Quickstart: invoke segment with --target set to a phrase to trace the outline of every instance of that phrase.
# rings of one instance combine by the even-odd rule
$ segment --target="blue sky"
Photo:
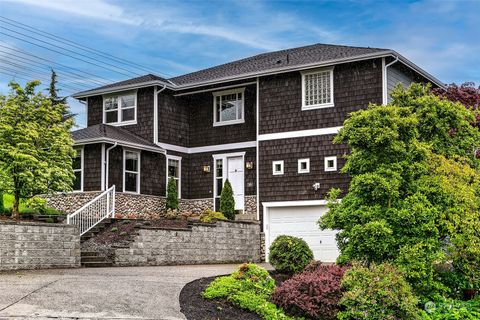
[[[0,15],[129,61],[133,61],[160,75],[169,76],[181,74],[263,52],[317,43],[327,43],[388,48],[396,50],[446,83],[472,81],[480,85],[480,1],[391,1],[387,2],[371,1],[260,1],[124,1],[100,0],[0,0]],[[14,54],[8,48],[19,49],[91,74],[82,80],[83,87],[94,87],[101,77],[113,81],[129,78],[117,72],[106,70],[24,42],[0,33],[0,45],[4,45],[4,53],[0,52],[0,69],[5,55]],[[12,71],[0,70],[0,93],[4,94],[8,91],[7,84],[12,78]],[[85,126],[85,113],[83,105],[71,101],[72,110],[79,114],[77,121],[80,126]],[[11,34],[6,28],[13,28],[0,22],[0,32]],[[60,75],[58,80],[66,85],[73,86]],[[23,82],[18,73],[16,80]],[[147,73],[137,69],[137,73]],[[65,88],[64,93],[72,92]]]

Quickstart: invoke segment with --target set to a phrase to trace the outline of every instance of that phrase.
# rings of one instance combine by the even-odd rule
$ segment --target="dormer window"
[[[233,124],[242,123],[244,122],[244,88],[231,90],[218,92],[213,92],[214,104],[214,120],[213,125],[216,126]]]
[[[103,103],[104,109],[104,113],[103,122],[107,124],[116,125],[121,125],[136,124],[136,111],[137,99],[136,92],[130,93],[121,94],[104,96]]]
[[[333,92],[333,67],[328,69],[323,69],[312,71],[302,73],[302,110],[307,110],[320,108],[333,107],[334,105]]]

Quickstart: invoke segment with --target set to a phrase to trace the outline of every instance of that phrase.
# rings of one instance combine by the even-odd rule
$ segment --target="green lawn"
[[[4,200],[4,205],[5,211],[10,212],[13,206],[14,199],[13,195],[9,194],[4,194],[3,198]],[[20,213],[38,213],[33,209],[26,206],[25,201],[21,200],[20,201],[19,209]],[[53,215],[58,214],[62,214],[62,213],[52,208],[47,208],[45,214]]]

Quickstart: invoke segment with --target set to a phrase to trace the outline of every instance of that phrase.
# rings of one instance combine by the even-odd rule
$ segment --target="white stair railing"
[[[80,234],[80,236],[84,234],[94,227],[103,220],[109,217],[114,218],[115,214],[115,186],[113,186],[90,201],[73,213],[67,216],[67,223],[78,227]]]

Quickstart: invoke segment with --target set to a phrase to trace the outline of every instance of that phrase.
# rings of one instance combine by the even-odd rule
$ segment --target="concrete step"
[[[105,262],[105,257],[101,256],[81,256],[81,263],[84,264],[82,263],[99,262]]]
[[[94,251],[81,251],[81,257],[87,256],[90,257],[94,256],[98,256],[98,252]]]
[[[110,262],[107,262],[104,261],[100,262],[83,262],[81,263],[83,267],[90,268],[108,267],[112,267],[114,265]]]

